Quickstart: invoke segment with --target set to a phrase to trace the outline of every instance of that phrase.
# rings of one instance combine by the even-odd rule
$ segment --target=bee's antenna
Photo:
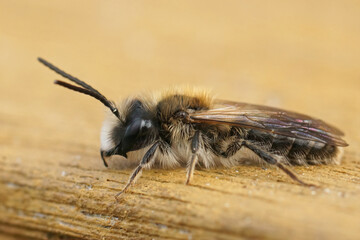
[[[52,64],[41,58],[37,58],[39,59],[37,60],[46,66],[60,75],[81,86],[82,87],[75,86],[59,80],[55,80],[55,84],[59,85],[72,90],[91,96],[102,102],[105,106],[109,108],[116,117],[120,118],[118,110],[113,102],[110,101],[103,95],[95,89],[89,85],[77,78],[72,76],[69,74],[58,68]]]

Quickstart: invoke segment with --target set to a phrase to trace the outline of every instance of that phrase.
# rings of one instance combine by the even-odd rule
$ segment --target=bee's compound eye
[[[138,136],[143,136],[143,134],[146,134],[148,129],[152,128],[152,122],[149,120],[141,119],[137,119],[133,120],[130,125],[127,126],[122,143],[121,151],[125,153],[131,150],[137,142],[139,140]]]
[[[129,139],[136,137],[139,133],[141,129],[142,123],[143,120],[138,119],[134,121],[126,128],[126,129],[125,133],[124,138],[128,140]]]

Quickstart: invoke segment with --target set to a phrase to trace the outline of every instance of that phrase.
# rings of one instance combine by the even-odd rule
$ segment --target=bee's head
[[[105,166],[107,166],[105,158],[114,155],[120,155],[126,158],[128,152],[137,150],[145,147],[151,144],[157,138],[157,133],[154,121],[154,116],[151,110],[146,107],[141,101],[134,99],[136,100],[125,100],[119,110],[119,118],[112,114],[108,115],[105,120],[101,132],[101,156],[104,162]]]
[[[40,62],[52,70],[76,84],[76,86],[63,81],[57,80],[54,83],[69,89],[75,91],[88,95],[98,100],[110,109],[111,113],[107,118],[104,123],[101,134],[101,156],[106,167],[107,165],[105,158],[114,155],[121,155],[126,157],[128,152],[140,149],[152,143],[158,136],[153,119],[156,119],[152,116],[150,107],[137,100],[125,100],[119,109],[113,102],[108,100],[105,96],[85,82],[65,72],[42,58],[37,58]]]

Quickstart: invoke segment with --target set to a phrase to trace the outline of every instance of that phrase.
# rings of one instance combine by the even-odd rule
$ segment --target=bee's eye
[[[134,121],[126,128],[126,129],[124,137],[125,139],[130,140],[132,138],[137,136],[140,131],[141,127],[141,124],[142,120],[138,119]]]
[[[136,119],[127,127],[124,136],[122,143],[122,151],[126,153],[127,152],[131,150],[137,139],[137,137],[144,133],[150,128],[151,128],[152,124],[150,120],[138,119]]]

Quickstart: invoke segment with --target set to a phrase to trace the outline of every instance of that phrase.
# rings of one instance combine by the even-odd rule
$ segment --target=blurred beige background
[[[288,239],[291,233],[299,238],[358,239],[359,227],[360,92],[360,1],[114,1],[48,1],[0,0],[0,236],[20,236],[38,238],[50,238],[54,232],[65,236],[112,239],[122,236],[150,238],[149,232],[162,237],[176,236],[181,239],[187,236],[230,239],[239,237]],[[241,167],[228,169],[197,171],[193,186],[184,186],[184,170],[147,170],[143,177],[118,209],[111,212],[115,194],[127,180],[129,172],[103,168],[99,155],[99,134],[104,114],[104,107],[94,100],[53,85],[53,80],[62,78],[37,62],[39,55],[95,87],[110,99],[119,100],[131,94],[179,85],[193,85],[211,89],[220,98],[274,106],[308,114],[325,120],[343,130],[350,146],[346,149],[344,163],[339,166],[296,167],[296,172],[306,181],[322,185],[327,191],[309,189],[295,184],[276,169],[264,170],[258,167]],[[111,216],[118,219],[111,228],[104,228]],[[65,213],[59,216],[59,209]]]
[[[0,1],[0,100],[1,112],[16,115],[23,107],[40,109],[36,114],[58,111],[67,114],[76,110],[76,114],[101,120],[100,105],[87,98],[53,87],[52,80],[61,78],[43,67],[35,59],[40,56],[93,85],[110,98],[117,100],[136,92],[161,88],[171,85],[188,84],[210,88],[218,97],[282,107],[320,117],[344,129],[352,140],[360,140],[350,131],[360,125],[360,93],[360,3],[356,1],[72,1]],[[79,110],[91,105],[94,110],[85,112]]]

